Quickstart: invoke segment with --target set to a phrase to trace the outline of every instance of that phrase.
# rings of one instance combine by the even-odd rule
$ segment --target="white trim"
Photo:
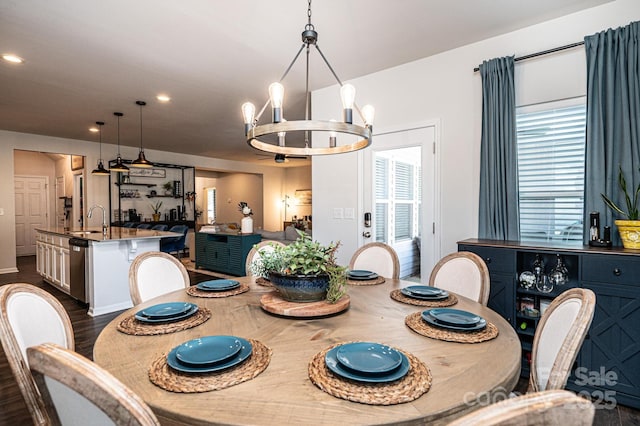
[[[13,273],[17,273],[20,271],[16,268],[3,268],[5,269],[0,269],[0,275],[3,274]]]

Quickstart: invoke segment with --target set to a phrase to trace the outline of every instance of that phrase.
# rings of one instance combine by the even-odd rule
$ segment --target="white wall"
[[[4,242],[0,248],[0,273],[14,272],[16,268],[15,229],[14,166],[14,150],[22,150],[85,155],[86,179],[86,207],[96,203],[109,206],[108,176],[92,176],[89,171],[95,168],[99,154],[99,143],[12,132],[0,130],[0,208],[4,210],[4,215],[0,215],[0,239]],[[278,229],[281,223],[280,203],[285,173],[284,169],[241,162],[224,160],[144,149],[148,159],[158,162],[193,166],[207,170],[231,171],[258,174],[262,175],[263,210],[264,214],[263,221],[266,229]],[[108,159],[115,157],[116,145],[102,143],[103,158]],[[121,147],[122,158],[136,158],[138,147]]]
[[[479,74],[472,71],[484,60],[514,54],[519,56],[581,41],[585,36],[613,27],[623,26],[640,18],[640,0],[618,0],[607,4],[490,39],[350,81],[357,89],[357,101],[360,106],[371,102],[376,108],[374,132],[390,128],[410,127],[412,123],[439,121],[440,189],[441,223],[436,224],[436,232],[440,233],[439,257],[457,250],[456,241],[477,236],[480,135],[481,127],[481,82]],[[313,158],[313,203],[314,238],[322,242],[341,240],[343,245],[339,253],[339,261],[345,265],[360,242],[357,221],[332,219],[333,207],[355,207],[359,218],[362,214],[361,168],[362,152]],[[585,59],[583,47],[578,49],[516,63],[517,103],[528,104],[585,94]],[[325,120],[339,118],[340,108],[337,88],[334,86],[313,92],[313,119]],[[340,64],[334,64],[338,72]]]

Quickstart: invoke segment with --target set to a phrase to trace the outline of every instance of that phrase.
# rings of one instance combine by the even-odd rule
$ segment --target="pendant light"
[[[136,103],[140,108],[140,149],[138,158],[131,163],[131,167],[142,168],[149,168],[153,167],[153,163],[149,161],[145,158],[144,150],[142,140],[142,107],[146,105],[146,102],[142,101],[136,101]]]
[[[102,137],[102,126],[106,123],[99,121],[95,122],[99,127],[99,154],[100,152],[97,168],[90,172],[94,175],[110,175],[110,171],[106,170],[104,167],[103,163],[101,147]]]
[[[125,172],[129,170],[127,166],[123,164],[123,161],[120,154],[120,119],[124,114],[120,112],[114,112],[114,114],[117,118],[117,140],[118,146],[117,157],[113,166],[109,166],[111,171],[121,172]]]

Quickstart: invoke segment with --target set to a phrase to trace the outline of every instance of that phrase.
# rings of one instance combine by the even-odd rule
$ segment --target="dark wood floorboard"
[[[87,307],[43,281],[39,274],[35,270],[35,255],[17,258],[18,273],[0,274],[0,285],[16,282],[24,282],[33,284],[51,293],[63,304],[69,315],[73,325],[77,352],[91,359],[95,341],[100,332],[111,320],[117,316],[120,312],[94,317],[87,316]],[[4,352],[0,349],[0,426],[26,425],[31,423],[31,419],[14,378],[9,368]],[[640,411],[623,406],[619,406],[614,409],[597,409],[594,425],[601,426],[617,426],[640,425]],[[189,271],[191,285],[204,281],[217,278],[212,276]],[[526,392],[528,381],[521,379],[516,387],[515,391],[522,393]]]

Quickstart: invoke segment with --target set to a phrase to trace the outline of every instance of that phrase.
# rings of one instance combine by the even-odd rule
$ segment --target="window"
[[[394,243],[411,240],[419,234],[419,223],[421,203],[421,186],[420,148],[406,148],[377,152],[375,158],[375,237],[378,242]]]
[[[209,224],[215,223],[216,219],[216,188],[207,188],[205,189],[207,204],[206,219],[206,223],[211,223]]]
[[[584,97],[570,102],[556,102],[528,107],[518,108],[516,117],[518,160],[520,232],[521,240],[538,241],[582,241],[584,188],[586,107]]]

